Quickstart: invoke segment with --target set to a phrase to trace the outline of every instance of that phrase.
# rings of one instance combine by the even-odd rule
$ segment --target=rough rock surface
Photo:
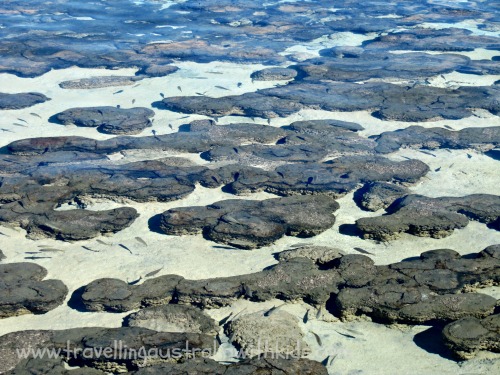
[[[444,327],[443,332],[443,337],[446,344],[460,359],[469,359],[474,357],[479,350],[487,350],[495,352],[500,352],[500,314],[495,314],[482,319],[471,317],[465,317],[451,323]]]
[[[319,109],[329,111],[349,111],[370,110],[373,116],[385,120],[389,120],[413,122],[446,119],[461,119],[472,115],[471,110],[478,108],[485,109],[496,115],[500,110],[500,104],[497,100],[499,88],[494,86],[469,86],[452,89],[420,85],[401,85],[382,82],[368,82],[362,85],[345,82],[298,82],[262,90],[252,93],[215,98],[203,96],[181,96],[162,99],[164,108],[173,111],[193,113],[215,117],[234,115],[269,118],[289,116],[303,109]]]
[[[415,324],[437,321],[451,321],[467,316],[474,316],[481,318],[490,315],[495,309],[496,301],[492,296],[476,293],[461,293],[481,286],[498,285],[500,277],[498,260],[500,256],[500,246],[495,244],[472,256],[461,257],[456,251],[444,249],[423,252],[419,259],[412,259],[384,266],[373,266],[373,262],[368,258],[360,255],[356,256],[356,263],[348,262],[348,270],[357,284],[354,288],[343,288],[332,300],[336,311],[343,318],[349,319],[358,314],[366,314],[378,321],[387,322],[396,321]],[[367,275],[363,281],[359,283],[359,275]],[[364,263],[359,263],[360,257],[366,258]],[[373,272],[366,272],[369,268]]]
[[[493,313],[497,301],[492,296],[471,292],[476,288],[500,283],[500,244],[486,248],[479,253],[462,257],[454,251],[445,249],[428,251],[421,254],[420,258],[407,260],[389,265],[377,266],[367,256],[356,254],[344,255],[329,263],[327,267],[320,267],[307,258],[292,258],[255,274],[202,280],[188,280],[176,275],[168,275],[149,280],[139,285],[129,285],[123,281],[114,279],[98,279],[84,287],[81,301],[87,310],[123,312],[145,306],[165,304],[173,302],[204,307],[214,307],[225,306],[240,298],[261,301],[277,298],[287,301],[302,300],[314,305],[327,305],[334,313],[345,319],[364,314],[377,321],[388,322],[400,322],[416,324],[455,320],[467,316],[485,317]]]
[[[67,287],[59,280],[43,280],[47,274],[47,269],[33,263],[9,263],[0,265],[0,318],[3,318],[31,313],[36,314],[43,314],[55,308],[63,303],[68,292]]]
[[[376,143],[372,140],[360,136],[354,132],[364,129],[359,125],[355,123],[333,120],[313,120],[309,121],[298,121],[281,128],[287,133],[275,144],[249,144],[236,146],[234,145],[218,146],[205,153],[203,157],[211,161],[232,161],[239,164],[258,166],[277,164],[278,165],[288,162],[318,162],[334,157],[354,155],[369,155],[374,153]]]
[[[10,375],[26,375],[30,374],[43,375],[104,375],[106,372],[86,367],[67,369],[62,358],[50,359],[31,358],[29,359],[25,359],[18,363],[17,366],[13,369],[4,373]]]
[[[297,323],[297,318],[287,312],[275,309],[269,312],[258,312],[250,314],[245,314],[229,322],[225,327],[226,333],[235,346],[251,356],[267,353],[282,353],[290,355],[295,354],[298,356],[310,348],[303,340],[303,334]]]
[[[390,153],[404,147],[431,149],[445,148],[450,149],[455,149],[476,148],[482,151],[492,149],[500,144],[500,127],[476,127],[466,128],[459,131],[453,131],[442,128],[426,128],[419,126],[411,126],[404,129],[384,133],[373,137],[377,143],[375,150],[380,153]]]
[[[141,70],[137,73],[140,77],[142,74],[150,77],[162,77],[175,73],[179,68],[175,66],[171,65],[151,65]]]
[[[219,328],[215,321],[200,310],[191,306],[171,304],[156,306],[143,309],[126,317],[125,320],[126,325],[130,327],[142,327],[161,332],[180,332],[201,333],[215,336],[218,332]]]
[[[281,80],[287,80],[294,79],[297,75],[297,71],[293,69],[285,68],[265,68],[267,69],[260,70],[252,73],[250,77],[254,80],[260,81]]]
[[[22,200],[4,204],[0,209],[0,222],[6,222],[18,225],[27,231],[27,236],[34,239],[37,238],[49,237],[64,241],[89,239],[99,235],[117,232],[131,225],[134,220],[139,216],[135,209],[128,207],[100,211],[82,210],[77,209],[65,211],[57,211],[53,210],[53,201],[60,197],[60,194],[54,199],[49,199],[45,202],[29,204],[24,204]]]
[[[4,110],[13,109],[11,110],[21,109],[33,106],[40,103],[46,102],[50,99],[44,95],[39,93],[18,93],[14,94],[4,93],[0,93],[0,110]]]
[[[393,32],[378,37],[367,43],[365,47],[369,50],[383,50],[387,49],[419,51],[437,51],[448,52],[471,51],[477,48],[495,49],[499,48],[499,43],[498,38],[484,35],[474,35],[472,31],[460,28],[453,28],[451,27],[437,30],[424,28],[417,28],[400,32]]]
[[[115,164],[104,161],[96,161],[96,154],[87,159],[86,155],[55,155],[52,162],[45,155],[25,159],[21,157],[16,159],[17,163],[13,165],[9,158],[5,160],[11,171],[1,178],[0,201],[4,203],[0,208],[0,221],[19,225],[27,230],[29,236],[34,237],[47,236],[63,240],[76,240],[92,238],[100,234],[116,232],[129,226],[138,216],[136,210],[130,207],[122,207],[110,210],[96,211],[85,209],[85,197],[102,197],[116,200],[130,199],[143,202],[152,200],[167,201],[181,198],[191,193],[195,187],[195,183],[201,179],[207,168],[190,165],[185,159],[173,158],[123,164]],[[64,210],[53,210],[65,203],[75,203],[82,209]],[[11,172],[18,172],[14,177]]]
[[[294,4],[273,3],[266,6],[266,11],[262,13],[261,4],[250,2],[236,2],[207,0],[204,7],[197,6],[195,2],[174,2],[168,11],[163,11],[161,2],[138,2],[125,9],[118,4],[98,0],[92,10],[80,7],[73,2],[64,0],[47,6],[40,0],[34,0],[33,6],[28,13],[20,4],[14,3],[6,6],[0,49],[5,53],[0,71],[31,77],[40,75],[53,69],[63,69],[72,66],[113,69],[138,67],[143,70],[151,66],[163,66],[171,63],[173,58],[199,62],[230,61],[246,64],[259,63],[280,65],[287,60],[280,52],[290,55],[286,48],[299,44],[304,44],[338,32],[351,32],[361,34],[375,32],[382,36],[365,42],[364,47],[383,56],[387,50],[398,49],[408,50],[461,51],[477,48],[498,49],[498,38],[476,34],[460,28],[416,28],[423,23],[442,23],[476,22],[478,27],[495,31],[495,8],[492,1],[450,7],[448,3],[429,3],[425,0],[414,3],[384,3],[369,1],[361,5],[346,1],[339,3],[340,9],[332,19],[331,5],[328,1]],[[112,14],[102,26],[92,20],[100,20],[103,13]],[[195,32],[190,36],[178,30],[184,27]],[[30,34],[23,27],[15,28],[20,24],[30,25]],[[380,64],[380,60],[375,60],[374,65]],[[167,24],[172,27],[156,27]],[[119,41],[118,45],[110,41]]]
[[[13,332],[0,337],[0,372],[4,373],[18,366],[22,360],[16,353],[16,349],[43,348],[60,350],[59,356],[67,358],[78,365],[84,365],[108,372],[125,372],[129,370],[137,370],[144,361],[146,357],[151,356],[150,363],[161,362],[161,355],[174,362],[180,361],[196,349],[200,350],[197,354],[203,349],[214,350],[214,337],[206,335],[190,333],[174,333],[158,332],[143,328],[133,327],[111,328],[99,328],[89,327],[60,330],[36,330]],[[182,349],[188,349],[187,353]]]
[[[332,226],[336,220],[332,213],[340,207],[333,199],[325,196],[297,196],[269,199],[261,201],[249,200],[229,200],[221,201],[205,207],[184,207],[171,209],[165,212],[161,216],[160,228],[167,234],[176,235],[204,233],[207,239],[241,248],[250,249],[269,245],[285,235],[304,237],[309,237],[319,234]]]
[[[0,262],[6,258],[2,250],[0,250]]]
[[[173,302],[181,304],[189,304],[202,307],[218,307],[227,305],[239,298],[246,298],[256,301],[263,301],[275,298],[280,298],[286,300],[304,300],[314,304],[324,304],[329,297],[330,293],[339,282],[340,276],[335,272],[320,270],[311,260],[303,258],[295,258],[283,263],[278,264],[260,272],[248,275],[202,280],[188,280],[176,275],[167,275],[147,280],[141,285],[129,285],[125,282],[117,279],[98,279],[85,286],[80,300],[88,311],[102,311],[121,312],[128,311],[142,307],[167,304]]]
[[[238,145],[242,143],[275,143],[287,134],[283,129],[263,125],[241,123],[224,126],[216,126],[210,121],[195,121],[181,129],[178,133],[152,136],[136,137],[120,136],[100,141],[88,138],[74,136],[25,139],[13,142],[7,146],[8,150],[15,154],[31,155],[54,152],[69,151],[89,152],[103,154],[110,154],[125,150],[141,149],[146,150],[172,150],[191,153],[199,153],[207,151],[216,146],[231,145]]]
[[[277,259],[281,262],[285,262],[291,259],[296,258],[302,257],[310,259],[314,262],[319,266],[327,266],[331,264],[334,260],[341,257],[344,253],[340,250],[336,248],[323,246],[306,245],[289,250],[283,251],[277,254]]]
[[[408,189],[403,186],[382,182],[373,182],[365,184],[362,188],[355,192],[354,198],[357,204],[364,209],[370,211],[378,211],[379,209],[386,208],[392,204],[396,200],[411,193]]]
[[[151,119],[155,113],[151,109],[139,107],[127,109],[112,107],[87,107],[85,108],[73,108],[54,115],[55,119],[65,125],[73,124],[77,126],[86,127],[97,127],[97,130],[103,133],[114,134],[137,134],[146,128],[151,126]]]
[[[402,233],[407,233],[418,236],[427,236],[435,238],[440,238],[448,236],[456,229],[464,228],[471,219],[487,224],[493,229],[497,229],[500,216],[500,196],[483,194],[477,194],[460,197],[445,197],[433,198],[412,194],[395,201],[387,210],[387,215],[357,219],[356,225],[363,233],[365,238],[380,240],[389,240],[397,237]]]
[[[370,52],[353,55],[351,51],[344,47],[336,47],[333,51],[325,50],[320,52],[324,57],[309,60],[293,67],[308,80],[326,80],[350,82],[392,78],[407,79],[420,79],[437,75],[449,73],[469,65],[471,60],[467,57],[456,54],[433,54],[421,53],[387,54],[384,50],[382,53]],[[335,55],[333,57],[327,55]]]
[[[248,170],[239,174],[237,178],[227,185],[227,190],[236,194],[246,194],[258,191],[262,191],[285,196],[297,194],[327,195],[335,198],[342,196],[356,188],[359,184],[374,181],[381,181],[411,184],[416,182],[430,170],[426,164],[418,160],[408,160],[397,162],[378,156],[357,156],[340,157],[324,163],[292,163],[279,166],[272,171],[267,172]]]
[[[171,363],[165,362],[152,365],[125,373],[131,375],[185,375],[189,374],[206,375],[230,375],[253,374],[257,373],[263,375],[327,375],[327,369],[319,363],[305,358],[285,358],[268,353],[261,356],[243,360],[229,365],[225,365],[208,358],[196,358],[178,363]],[[9,375],[25,375],[29,374],[46,375],[103,375],[107,373],[96,369],[86,367],[74,368],[67,370],[62,359],[31,359],[22,361],[12,370],[5,373]]]

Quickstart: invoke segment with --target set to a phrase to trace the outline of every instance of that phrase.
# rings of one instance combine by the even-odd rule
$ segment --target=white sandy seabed
[[[337,221],[332,228],[313,238],[305,239],[286,237],[269,246],[253,251],[228,250],[214,247],[215,243],[205,240],[200,236],[168,236],[148,231],[148,218],[174,207],[211,204],[216,201],[235,197],[218,189],[208,189],[198,186],[194,192],[184,199],[167,203],[128,203],[140,212],[140,217],[128,228],[110,237],[102,238],[110,247],[91,240],[74,243],[63,243],[49,239],[34,241],[26,239],[24,230],[1,226],[0,246],[9,262],[23,262],[27,252],[37,250],[39,245],[47,245],[66,251],[51,254],[52,259],[38,259],[37,263],[48,269],[48,278],[61,279],[68,287],[70,292],[98,278],[109,277],[131,281],[163,266],[158,276],[171,273],[194,279],[240,275],[259,271],[276,262],[272,254],[299,243],[338,247],[347,253],[355,253],[353,247],[360,247],[374,254],[372,258],[378,264],[387,264],[417,255],[426,250],[449,247],[463,254],[480,251],[487,246],[500,243],[500,232],[489,230],[485,225],[475,222],[443,239],[424,238],[405,235],[395,241],[383,244],[340,234],[337,227],[342,224],[352,224],[360,217],[382,214],[362,212],[352,200],[352,193],[338,200],[341,207],[336,213]],[[176,64],[181,69],[168,77],[143,79],[137,87],[130,86],[83,90],[63,90],[57,84],[66,80],[105,75],[134,75],[134,69],[108,70],[73,68],[50,72],[40,77],[28,79],[0,73],[2,92],[41,92],[53,100],[26,109],[2,111],[2,126],[14,132],[1,132],[0,147],[19,139],[34,137],[72,135],[104,139],[109,137],[93,129],[47,123],[48,117],[71,107],[119,105],[123,108],[138,106],[150,107],[153,101],[161,100],[160,92],[167,96],[192,95],[206,91],[206,95],[215,97],[246,92],[273,86],[279,82],[251,82],[250,74],[264,66],[221,63],[200,64],[184,62]],[[416,344],[429,326],[384,325],[363,321],[343,323],[332,318],[301,323],[308,306],[302,303],[294,303],[282,308],[295,315],[312,351],[310,358],[321,361],[328,355],[335,358],[328,368],[330,374],[477,374],[500,373],[500,356],[486,352],[480,353],[476,359],[461,363],[447,359],[432,351],[432,340],[439,340],[439,335],[429,340],[431,349],[426,351]],[[431,196],[461,196],[474,193],[498,194],[500,180],[497,161],[471,150],[452,151],[434,150],[435,157],[409,149],[404,149],[388,157],[403,161],[403,156],[420,159],[430,166],[431,172],[410,190],[416,193]],[[94,326],[119,327],[125,314],[77,312],[64,304],[43,315],[27,315],[0,320],[0,334],[27,329],[59,329]],[[391,121],[380,121],[364,111],[347,113],[304,110],[291,117],[271,120],[271,126],[282,126],[298,120],[327,118],[358,122],[366,129],[360,134],[371,135],[416,124]],[[159,135],[177,131],[178,126],[203,117],[195,115],[182,119],[185,115],[157,109],[154,124],[139,136],[150,135],[153,128]],[[467,127],[500,125],[500,118],[479,110],[474,116],[464,119],[419,123],[424,127],[449,126],[457,130]],[[476,76],[453,73],[431,79],[429,83],[438,86],[491,84],[500,77]],[[221,319],[231,312],[237,313],[244,308],[246,313],[270,308],[284,302],[276,300],[263,303],[237,301],[232,306],[207,312],[216,319]],[[254,121],[246,117],[220,118],[219,124]],[[116,207],[122,204],[106,201],[96,201],[92,209]],[[144,153],[126,152],[123,161],[144,159]],[[198,155],[176,154],[200,164],[206,164]],[[241,199],[263,199],[274,196],[266,193],[256,193]],[[500,298],[500,287],[491,287],[481,291]],[[29,122],[27,129],[10,125],[22,117]],[[346,328],[359,332],[354,339],[342,335]],[[117,245],[124,244],[132,250],[132,255]],[[155,157],[175,156],[167,153],[156,153]],[[147,247],[136,240],[137,235],[147,242]],[[322,344],[321,348],[312,332],[320,336]],[[231,91],[217,90],[216,85],[227,87]],[[100,252],[86,251],[81,244]],[[265,119],[255,119],[257,123],[267,124]],[[220,352],[215,358],[225,360]],[[112,94],[122,88],[122,93]],[[477,51],[478,57],[485,51]],[[440,166],[440,172],[432,172]]]

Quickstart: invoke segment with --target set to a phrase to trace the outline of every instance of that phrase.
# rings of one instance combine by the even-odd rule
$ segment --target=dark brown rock
[[[54,309],[63,303],[68,292],[67,288],[60,280],[43,280],[47,274],[46,269],[33,263],[9,263],[0,265],[0,318],[15,316],[26,314],[42,314]]]
[[[258,201],[248,200],[229,200],[217,202],[207,207],[191,207],[172,209],[162,214],[160,227],[167,234],[179,235],[186,234],[204,233],[208,239],[221,243],[229,244],[233,246],[248,249],[269,245],[285,235],[304,237],[310,237],[318,234],[331,227],[335,221],[333,214],[339,207],[335,201],[328,197],[316,195],[318,196],[295,196]]]
[[[51,99],[40,93],[35,93],[17,93],[16,94],[0,93],[0,110],[6,110],[13,109],[11,110],[21,109],[33,106],[40,103],[46,102]]]
[[[419,236],[427,236],[435,238],[440,238],[448,236],[456,229],[464,228],[471,219],[490,225],[494,230],[500,216],[500,197],[494,195],[478,194],[461,197],[448,197],[432,198],[411,194],[398,200],[388,208],[388,214],[382,216],[358,219],[355,224],[364,234],[365,238],[381,240],[387,240],[395,238],[401,233],[407,233]]]
[[[443,332],[443,337],[446,344],[455,354],[459,359],[470,359],[474,357],[479,350],[488,350],[494,352],[500,352],[500,314],[496,314],[480,319],[473,317],[465,317],[451,323],[444,327]]]

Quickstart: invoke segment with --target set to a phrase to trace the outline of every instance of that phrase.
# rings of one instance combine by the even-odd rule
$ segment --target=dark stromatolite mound
[[[170,209],[162,214],[160,227],[166,234],[177,235],[202,233],[209,239],[219,243],[229,244],[236,247],[247,249],[257,248],[268,245],[286,235],[304,237],[308,237],[316,235],[331,227],[335,221],[333,214],[340,206],[331,198],[319,195],[313,196],[298,196],[270,199],[261,201],[247,200],[231,200],[221,201],[205,207],[190,207]]]
[[[175,73],[179,68],[175,66],[171,65],[154,65],[154,64],[144,68],[137,73],[138,76],[145,75],[149,77],[162,77]]]
[[[62,304],[68,292],[67,288],[60,280],[43,280],[47,274],[47,269],[32,263],[10,263],[10,264],[0,264],[0,318],[3,318],[31,313],[36,314],[43,314],[53,309]]]
[[[384,209],[391,205],[396,200],[410,193],[409,189],[408,189],[403,186],[382,182],[371,182],[366,184],[356,192],[354,198],[357,204],[365,210],[374,211],[384,208]]]
[[[220,117],[232,115],[240,115],[250,117],[259,117],[266,118],[287,117],[307,107],[299,101],[294,101],[287,99],[283,99],[276,96],[262,94],[264,90],[256,92],[248,93],[241,95],[235,95],[216,98],[205,96],[179,96],[166,98],[162,100],[163,108],[171,111],[204,115],[214,117]]]
[[[86,309],[90,311],[100,311],[123,312],[133,310],[142,307],[146,307],[167,304],[171,302],[173,298],[173,294],[178,284],[183,278],[176,275],[165,275],[153,279],[147,280],[142,284],[134,286],[117,279],[99,279],[92,282],[86,287],[82,296],[82,301]]]
[[[475,127],[467,128],[457,131],[453,131],[442,128],[426,128],[419,126],[410,126],[410,127],[393,131],[385,132],[373,137],[377,144],[375,150],[380,153],[390,153],[404,147],[431,149],[445,148],[450,149],[455,149],[476,148],[482,150],[492,149],[500,144],[500,127]]]
[[[146,128],[152,125],[151,119],[155,113],[151,109],[139,107],[127,109],[112,107],[87,107],[85,108],[73,108],[54,115],[55,119],[65,125],[72,124],[82,127],[97,127],[99,132],[111,134],[137,134]]]
[[[81,240],[91,238],[101,234],[114,233],[127,227],[139,216],[134,208],[122,207],[110,210],[94,211],[88,209],[54,210],[65,203],[75,203],[81,208],[87,208],[84,202],[87,197],[96,197],[117,200],[129,199],[140,202],[155,201],[167,201],[179,199],[191,193],[195,188],[195,183],[202,180],[208,168],[189,164],[185,159],[172,158],[139,162],[120,165],[106,162],[94,156],[87,158],[87,154],[79,154],[69,155],[63,152],[58,163],[58,153],[47,154],[47,162],[41,162],[46,154],[30,158],[23,156],[18,157],[17,169],[12,167],[12,171],[19,174],[0,176],[0,202],[4,203],[0,208],[0,221],[18,225],[26,229],[30,237],[47,236],[63,240]]]
[[[323,135],[330,132],[335,130],[335,128],[339,128],[349,130],[354,132],[359,131],[364,129],[361,125],[357,123],[344,121],[333,119],[323,119],[319,120],[306,120],[298,121],[294,122],[289,125],[284,127],[285,129],[289,129],[296,132],[304,134],[319,135]]]
[[[404,322],[414,324],[436,321],[451,321],[467,316],[486,317],[494,311],[496,303],[495,297],[477,293],[460,293],[461,290],[500,283],[499,250],[498,245],[489,247],[474,256],[461,257],[453,250],[435,250],[422,253],[419,259],[407,260],[386,266],[375,266],[366,256],[356,255],[357,263],[349,261],[346,268],[355,284],[350,287],[344,287],[333,299],[336,311],[341,317],[349,319],[356,315],[365,314],[377,321],[388,322]],[[363,263],[359,263],[360,256],[366,259]]]
[[[21,360],[13,369],[3,373],[7,375],[29,375],[33,374],[40,375],[104,375],[108,373],[93,368],[83,367],[67,369],[66,364],[62,358],[32,358]]]
[[[115,279],[102,279],[96,280],[84,287],[81,301],[87,310],[121,312],[152,305],[175,303],[207,307],[217,307],[229,305],[237,299],[244,298],[254,301],[264,301],[277,298],[287,301],[303,300],[308,303],[319,306],[323,305],[329,300],[329,306],[335,306],[335,313],[347,319],[356,315],[365,314],[378,321],[403,322],[415,324],[454,320],[471,315],[484,318],[495,310],[496,300],[486,295],[470,292],[479,287],[498,284],[500,280],[500,246],[489,246],[479,253],[462,257],[453,250],[435,250],[422,253],[420,259],[411,259],[389,265],[377,266],[366,256],[357,254],[343,255],[339,254],[331,261],[320,265],[309,259],[301,257],[288,259],[257,273],[245,275],[202,280],[188,280],[176,275],[167,275],[148,280],[141,285],[129,285],[123,281]]]
[[[106,328],[89,327],[60,330],[37,330],[14,332],[0,337],[0,345],[2,349],[0,353],[0,371],[3,373],[14,368],[24,359],[16,355],[18,349],[41,349],[58,351],[55,357],[62,357],[77,364],[89,366],[103,371],[116,373],[139,369],[141,364],[147,363],[162,362],[161,355],[175,363],[194,354],[200,356],[202,350],[213,350],[215,345],[213,336],[190,333],[180,333],[158,332],[143,328],[134,327]]]
[[[342,279],[336,271],[320,270],[311,260],[303,258],[294,258],[257,273],[247,275],[201,280],[188,280],[176,275],[167,275],[148,280],[138,285],[130,285],[123,281],[116,279],[98,279],[85,286],[80,300],[88,311],[98,311],[123,312],[143,307],[167,304],[175,301],[180,304],[187,304],[204,307],[216,307],[225,306],[240,298],[245,298],[257,301],[263,301],[275,298],[286,300],[304,300],[313,304],[324,304],[329,297],[331,292],[337,292],[336,287]]]
[[[471,219],[490,225],[494,228],[500,217],[500,197],[495,195],[478,194],[461,197],[445,197],[433,198],[412,194],[398,200],[387,209],[388,214],[382,216],[358,219],[355,224],[364,234],[365,238],[384,240],[395,238],[401,233],[407,233],[419,236],[427,236],[435,238],[440,238],[448,236],[456,229],[464,228]]]
[[[216,117],[232,115],[241,115],[267,118],[286,117],[303,109],[310,108],[331,111],[346,111],[369,110],[375,116],[382,119],[415,122],[442,119],[458,119],[471,116],[471,109],[480,108],[485,109],[496,115],[500,109],[499,104],[495,99],[498,95],[498,87],[463,87],[452,89],[420,85],[405,86],[381,82],[369,82],[361,85],[353,83],[321,81],[323,82],[299,82],[246,94],[214,98],[204,96],[184,97],[172,97],[163,99],[164,108],[174,111],[199,114]]]
[[[208,358],[189,360],[183,363],[175,364],[162,364],[144,368],[132,373],[134,375],[162,375],[167,374],[178,375],[182,375],[195,373],[201,375],[238,375],[249,374],[272,375],[327,375],[327,371],[325,367],[318,362],[304,358],[286,357],[283,355],[274,355],[269,353],[228,365],[224,365]]]
[[[252,73],[251,76],[252,79],[258,81],[282,80],[289,80],[294,79],[297,75],[297,71],[293,69],[285,68],[265,68],[267,69],[260,70]]]
[[[51,152],[70,151],[89,152],[103,154],[109,154],[125,150],[137,149],[150,150],[173,150],[182,152],[197,153],[205,152],[216,146],[237,145],[244,143],[275,143],[287,134],[284,129],[254,124],[234,124],[223,126],[217,126],[208,121],[196,121],[184,127],[181,132],[162,135],[139,137],[120,136],[100,141],[88,138],[74,136],[37,138],[25,139],[13,142],[6,147],[13,154],[32,155]]]
[[[93,77],[66,81],[60,83],[59,86],[63,89],[90,89],[112,87],[128,86],[133,85],[138,81],[142,80],[145,77],[135,76],[101,76],[97,77]]]
[[[0,110],[7,110],[11,109],[15,110],[30,107],[40,103],[43,103],[51,99],[40,93],[18,93],[14,94],[4,93],[0,93]]]
[[[500,314],[495,314],[482,319],[471,317],[466,317],[451,323],[444,327],[443,332],[443,336],[445,343],[454,353],[459,359],[469,359],[474,357],[479,350],[487,350],[495,352],[500,352]]]
[[[323,57],[309,60],[293,67],[304,77],[308,80],[326,80],[352,82],[376,79],[396,78],[401,79],[420,79],[448,73],[468,65],[470,61],[468,57],[450,54],[442,54],[434,55],[423,53],[390,54],[385,51],[381,53],[362,53],[353,57],[344,46],[340,49],[331,51],[325,50],[321,54],[332,54],[336,57]]]
[[[134,208],[128,207],[100,211],[82,210],[54,211],[50,204],[33,204],[22,207],[18,202],[13,202],[2,206],[0,210],[0,222],[14,223],[26,230],[28,237],[34,239],[48,237],[59,240],[68,241],[85,240],[106,234],[115,233],[131,225],[138,216],[137,212]]]
[[[296,258],[267,268],[263,271],[247,275],[203,280],[182,280],[176,288],[178,303],[194,305],[204,307],[218,307],[227,305],[240,298],[244,298],[259,302],[277,298],[287,301],[298,301],[302,300],[313,305],[324,305],[332,292],[337,292],[337,287],[341,282],[342,278],[336,270],[320,270],[311,260],[304,258]]]
[[[167,305],[155,306],[142,309],[137,312],[130,315],[125,318],[125,324],[130,327],[142,327],[161,332],[182,332],[201,333],[215,336],[220,329],[214,320],[197,308],[185,305],[171,304],[165,304]]]
[[[259,144],[241,145],[237,147],[231,145],[215,147],[203,155],[205,159],[213,161],[225,161],[230,160],[239,164],[254,165],[269,165],[269,163],[282,164],[286,162],[315,162],[322,161],[328,158],[343,156],[373,154],[376,143],[372,140],[358,135],[355,131],[363,129],[359,124],[333,120],[312,120],[295,122],[282,128],[287,134],[275,144]]]
[[[379,156],[347,156],[334,159],[326,163],[286,164],[278,167],[273,171],[263,173],[257,171],[259,178],[250,173],[240,174],[238,178],[227,186],[228,190],[237,194],[244,194],[257,191],[264,191],[280,195],[309,194],[319,194],[337,197],[342,196],[357,187],[359,183],[364,183],[374,181],[381,181],[403,183],[413,183],[417,181],[427,173],[429,169],[426,164],[418,160],[408,160],[400,162],[395,162]]]
[[[189,374],[206,375],[232,375],[253,374],[257,373],[263,375],[327,375],[327,369],[319,363],[305,358],[286,358],[282,355],[274,355],[270,352],[258,357],[251,358],[227,365],[220,363],[208,358],[195,358],[176,363],[160,362],[125,373],[129,375],[185,375]],[[21,361],[13,370],[6,372],[6,375],[25,375],[29,374],[46,375],[103,375],[107,373],[93,368],[85,367],[66,369],[64,359],[30,359]]]

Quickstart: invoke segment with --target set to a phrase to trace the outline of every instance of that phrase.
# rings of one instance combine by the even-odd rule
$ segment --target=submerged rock
[[[293,69],[285,68],[267,68],[252,73],[251,76],[252,80],[261,81],[284,80],[289,80],[294,79],[297,75],[297,71]]]
[[[397,237],[402,233],[407,233],[418,236],[426,236],[436,238],[441,238],[451,235],[454,229],[459,229],[465,227],[471,219],[487,224],[495,230],[500,217],[500,197],[495,195],[477,194],[460,197],[445,197],[433,198],[411,194],[396,201],[387,209],[388,213],[382,216],[362,218],[356,221],[356,225],[363,233],[365,238],[380,240],[389,240]]]
[[[365,48],[370,51],[373,50],[385,50],[390,49],[399,50],[422,51],[457,52],[462,51],[472,51],[476,48],[495,49],[499,48],[499,41],[496,37],[484,35],[475,35],[472,31],[462,28],[455,28],[451,27],[442,29],[424,28],[415,28],[411,30],[392,32],[378,37],[366,43]]]
[[[84,78],[80,79],[65,81],[60,83],[59,86],[63,89],[91,89],[122,86],[129,86],[134,84],[138,81],[142,80],[145,77],[133,76],[98,76],[96,77]]]
[[[137,134],[146,128],[152,126],[151,119],[155,113],[149,109],[140,107],[127,109],[112,107],[86,107],[82,108],[75,108],[69,109],[55,115],[54,116],[56,120],[66,125],[71,124],[82,127],[97,127],[97,130],[103,133],[114,134]]]
[[[174,73],[179,70],[179,68],[175,66],[171,65],[151,65],[149,66],[144,68],[137,73],[138,76],[145,75],[149,77],[163,77]]]
[[[500,352],[500,314],[495,314],[482,319],[474,317],[465,317],[451,323],[444,327],[443,332],[443,336],[445,343],[454,353],[459,359],[470,359],[474,357],[479,350],[486,350],[494,352]]]
[[[46,102],[51,99],[40,93],[18,93],[14,94],[4,93],[0,93],[0,110],[11,110],[21,109],[33,106],[37,104]]]
[[[293,67],[307,80],[326,80],[350,82],[392,78],[403,79],[419,79],[452,72],[470,64],[470,58],[456,54],[430,54],[417,52],[401,54],[392,54],[385,51],[378,53],[372,51],[364,53],[360,51],[350,49],[346,47],[337,47],[332,50],[321,50],[322,57],[308,60]]]
[[[316,195],[317,196],[295,196],[258,201],[250,200],[229,200],[217,202],[207,207],[185,207],[169,210],[162,214],[160,227],[166,234],[177,235],[203,233],[207,238],[219,243],[228,244],[239,248],[250,249],[269,245],[285,235],[304,237],[309,237],[319,234],[332,226],[336,220],[332,213],[340,207],[335,201],[328,197]]]
[[[43,280],[47,274],[47,269],[33,263],[9,263],[0,265],[0,318],[15,316],[26,314],[42,314],[54,309],[63,303],[68,292],[67,287],[59,280]]]

